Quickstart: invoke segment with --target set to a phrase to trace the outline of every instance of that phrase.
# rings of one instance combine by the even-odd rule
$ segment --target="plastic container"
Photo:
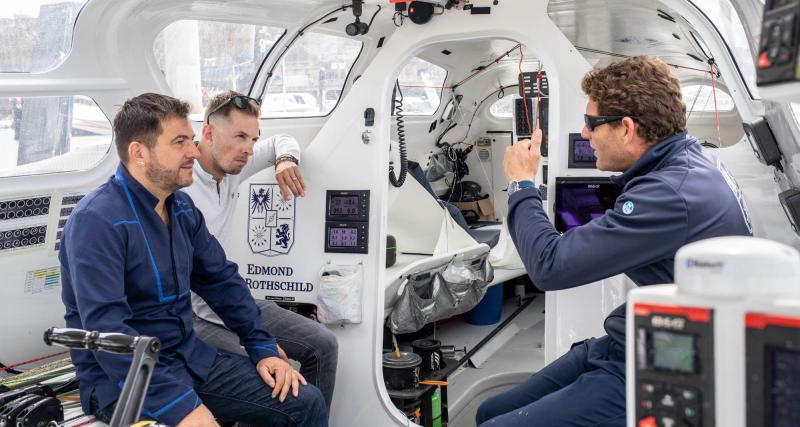
[[[501,319],[503,298],[503,283],[498,283],[488,288],[483,298],[473,309],[466,313],[466,321],[471,324],[476,325],[490,325],[498,323]]]

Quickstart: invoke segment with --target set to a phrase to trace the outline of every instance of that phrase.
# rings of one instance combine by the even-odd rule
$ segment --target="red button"
[[[657,427],[656,420],[654,416],[650,416],[639,420],[639,422],[638,427]]]
[[[772,66],[773,65],[771,61],[769,59],[766,50],[759,55],[757,63],[757,68],[768,68]]]
[[[639,422],[639,427],[656,427],[656,417],[649,417],[645,418],[642,418]]]

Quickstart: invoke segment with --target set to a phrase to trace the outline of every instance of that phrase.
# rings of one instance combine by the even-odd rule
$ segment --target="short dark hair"
[[[206,107],[204,115],[205,120],[208,121],[210,113],[227,118],[235,107],[233,103],[228,101],[237,96],[247,96],[244,94],[233,90],[229,90],[220,93],[211,98]],[[260,107],[251,101],[246,103],[246,107],[243,109],[236,108],[236,110],[248,115],[253,116],[258,118],[260,114]]]
[[[128,147],[132,141],[139,141],[143,143],[149,148],[154,148],[158,137],[163,131],[161,122],[168,117],[187,118],[191,109],[190,105],[186,102],[170,96],[153,93],[145,93],[128,100],[124,103],[114,118],[113,126],[117,150],[120,160],[124,162],[128,161]]]
[[[604,68],[592,70],[583,77],[582,89],[592,100],[598,102],[598,115],[633,117],[639,125],[638,134],[650,143],[655,143],[686,130],[686,107],[683,101],[679,80],[672,74],[669,66],[659,59],[651,56],[636,56],[613,63]]]

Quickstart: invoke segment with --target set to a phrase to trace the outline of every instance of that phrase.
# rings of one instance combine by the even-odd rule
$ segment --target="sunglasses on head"
[[[604,124],[615,122],[619,121],[626,117],[629,117],[635,121],[636,120],[634,117],[628,116],[612,115],[614,116],[595,116],[584,114],[584,121],[586,126],[590,132],[595,130],[595,128]]]
[[[260,106],[260,100],[248,96],[242,95],[238,95],[230,98],[225,101],[212,110],[206,117],[206,123],[210,123],[209,122],[210,117],[231,102],[238,110],[247,110],[249,102],[254,102],[256,106]]]

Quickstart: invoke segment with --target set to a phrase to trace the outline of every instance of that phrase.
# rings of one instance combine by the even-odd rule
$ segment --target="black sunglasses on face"
[[[626,117],[630,117],[631,119],[636,120],[634,117],[628,116],[620,116],[616,115],[612,116],[595,116],[584,114],[584,119],[586,127],[588,128],[591,133],[595,128],[604,124],[610,123],[614,122],[619,121]]]
[[[210,112],[208,114],[206,117],[206,123],[209,123],[210,116],[217,112],[229,103],[232,103],[237,109],[244,110],[248,108],[248,103],[253,102],[255,103],[256,107],[260,106],[260,100],[248,96],[242,95],[238,95],[233,97],[232,97],[227,100],[219,105]]]

